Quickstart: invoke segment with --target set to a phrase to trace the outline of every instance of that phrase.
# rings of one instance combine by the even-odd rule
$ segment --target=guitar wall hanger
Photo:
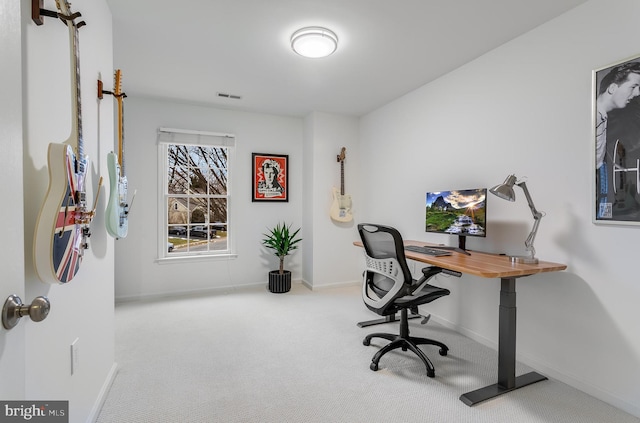
[[[127,97],[126,93],[122,92],[122,93],[117,94],[112,91],[104,90],[103,87],[103,83],[99,78],[97,81],[97,96],[99,100],[103,99],[103,95],[106,94],[114,96],[116,98],[121,98],[123,99]]]
[[[77,18],[81,16],[81,12],[76,12],[68,16],[62,14],[56,11],[49,10],[44,8],[44,0],[32,0],[32,20],[39,26],[44,24],[43,17],[48,17],[59,18],[66,26],[67,22],[65,21],[72,21]],[[86,22],[82,21],[76,24],[76,27],[79,28],[86,25]]]

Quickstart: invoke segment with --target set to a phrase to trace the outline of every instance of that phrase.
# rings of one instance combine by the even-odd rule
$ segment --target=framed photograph
[[[640,225],[640,55],[593,71],[593,152],[594,179],[593,200],[594,223],[601,224]]]
[[[288,202],[288,155],[272,154],[252,153],[252,201],[269,201]]]

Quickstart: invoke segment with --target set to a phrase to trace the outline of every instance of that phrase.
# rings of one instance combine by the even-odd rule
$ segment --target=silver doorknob
[[[2,323],[5,329],[9,330],[16,326],[20,318],[29,315],[32,321],[39,322],[45,319],[49,313],[50,309],[50,302],[47,297],[41,296],[35,298],[30,305],[24,305],[18,295],[10,295],[5,302],[2,311]]]

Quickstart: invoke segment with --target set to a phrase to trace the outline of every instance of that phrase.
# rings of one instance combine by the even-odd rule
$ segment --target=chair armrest
[[[428,266],[421,269],[422,270],[423,276],[412,285],[412,293],[419,291],[425,286],[428,285],[429,280],[436,275],[440,273],[445,273],[452,276],[461,277],[462,274],[459,272],[447,269],[442,268],[437,266]]]

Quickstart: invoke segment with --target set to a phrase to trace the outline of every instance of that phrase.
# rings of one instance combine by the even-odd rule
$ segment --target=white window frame
[[[209,260],[215,260],[236,258],[234,236],[235,232],[232,223],[232,194],[231,190],[232,180],[232,172],[235,156],[235,135],[231,134],[160,127],[158,131],[158,238],[157,262],[162,263]],[[187,252],[182,254],[168,253],[167,248],[167,230],[168,226],[167,205],[168,198],[173,196],[167,193],[168,155],[168,145],[202,145],[218,147],[226,147],[228,151],[227,174],[227,250],[213,250],[202,252]]]

